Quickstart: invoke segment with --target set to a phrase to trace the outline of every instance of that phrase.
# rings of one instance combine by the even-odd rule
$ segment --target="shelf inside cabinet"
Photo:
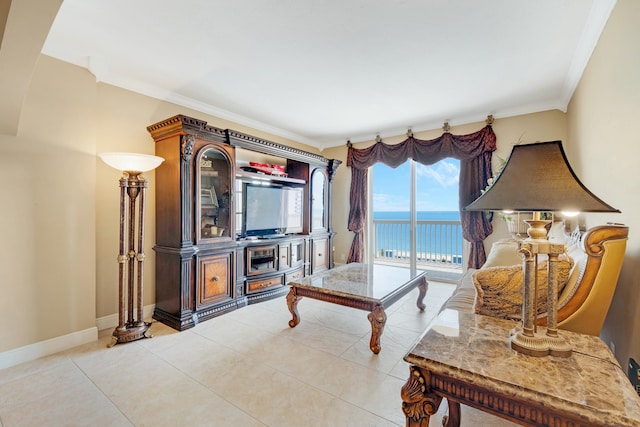
[[[264,181],[277,182],[299,184],[306,185],[306,181],[302,179],[273,175],[264,174],[252,172],[245,171],[239,168],[236,172],[236,178],[245,179],[259,180]]]

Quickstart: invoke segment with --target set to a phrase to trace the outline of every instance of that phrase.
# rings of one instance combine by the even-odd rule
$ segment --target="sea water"
[[[455,263],[461,262],[462,246],[462,231],[459,224],[460,218],[459,211],[417,211],[416,248],[419,258],[440,259],[444,258]],[[373,214],[373,220],[404,221],[397,224],[376,224],[376,253],[386,257],[408,256],[410,249],[410,213],[401,211],[378,211]],[[420,221],[455,221],[459,223],[454,225],[444,224],[421,224]]]

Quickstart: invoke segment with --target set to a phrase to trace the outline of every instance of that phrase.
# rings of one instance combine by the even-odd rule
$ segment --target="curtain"
[[[479,131],[466,135],[454,135],[447,132],[433,140],[421,140],[411,136],[399,144],[390,145],[379,142],[367,148],[362,149],[348,148],[347,163],[352,172],[348,229],[355,233],[347,262],[362,262],[364,250],[363,231],[367,216],[367,186],[368,168],[376,163],[380,162],[395,168],[410,159],[426,165],[430,165],[448,157],[460,159],[459,205],[463,238],[472,244],[468,262],[469,268],[478,268],[487,260],[482,241],[492,233],[492,224],[483,212],[467,212],[462,209],[482,194],[481,190],[485,188],[488,180],[492,175],[491,162],[492,152],[496,150],[496,137],[490,124]]]

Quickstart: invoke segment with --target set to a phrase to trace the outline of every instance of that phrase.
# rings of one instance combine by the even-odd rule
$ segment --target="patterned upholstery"
[[[522,313],[523,272],[521,264],[511,266],[499,266],[480,269],[471,275],[476,289],[475,312],[479,314],[515,320],[520,320]],[[547,305],[547,278],[548,274],[547,267],[547,260],[538,263],[536,294],[537,313],[546,315]],[[562,292],[570,275],[571,270],[574,264],[573,259],[566,255],[561,255],[558,264],[558,295]]]

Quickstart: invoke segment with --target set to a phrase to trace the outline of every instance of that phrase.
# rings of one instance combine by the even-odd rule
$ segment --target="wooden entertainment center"
[[[286,284],[292,280],[333,267],[333,231],[331,225],[331,188],[333,177],[340,161],[227,129],[216,128],[201,120],[182,115],[178,115],[146,127],[156,143],[155,154],[166,159],[155,172],[156,180],[156,307],[152,317],[178,330],[190,329],[199,322],[225,313],[246,305],[283,295],[288,289]],[[260,184],[269,188],[291,190],[303,197],[290,201],[289,215],[296,233],[287,233],[284,227],[278,233],[260,237],[249,237],[244,223],[249,213],[261,207],[250,206],[251,200],[242,197],[243,190]],[[273,174],[256,173],[251,162],[278,166]],[[259,223],[271,210],[254,215]]]

